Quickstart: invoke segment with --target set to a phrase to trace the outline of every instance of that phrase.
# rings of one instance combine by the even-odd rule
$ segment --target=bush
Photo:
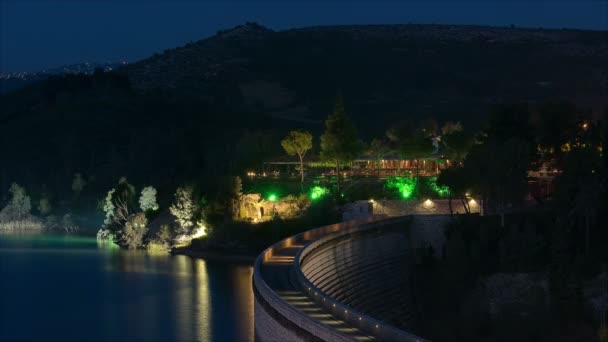
[[[79,230],[79,228],[74,222],[71,214],[68,213],[63,216],[61,224],[63,230],[68,233],[73,233]]]
[[[13,183],[8,191],[11,193],[11,199],[7,205],[0,211],[0,222],[6,223],[12,221],[18,221],[22,220],[27,219],[30,214],[31,208],[31,204],[30,197],[26,193],[24,188],[15,183]]]
[[[192,188],[185,188],[181,187],[176,190],[175,197],[175,202],[169,209],[171,213],[176,219],[176,220],[179,225],[179,233],[181,234],[188,235],[194,225],[194,217],[196,209],[196,206],[193,200]]]
[[[148,230],[147,225],[147,219],[144,213],[137,213],[129,217],[121,233],[121,244],[125,246],[130,249],[134,249],[142,247],[144,242],[144,238]]]

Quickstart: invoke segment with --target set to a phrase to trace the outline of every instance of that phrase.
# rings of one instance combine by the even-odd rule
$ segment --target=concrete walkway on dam
[[[294,269],[294,259],[298,251],[302,249],[309,240],[304,240],[296,244],[276,250],[272,257],[268,260],[264,261],[261,266],[261,272],[264,279],[270,288],[276,292],[283,300],[304,314],[341,333],[354,340],[363,341],[374,341],[375,339],[358,329],[351,326],[347,323],[338,319],[308,299],[304,292],[299,288]]]

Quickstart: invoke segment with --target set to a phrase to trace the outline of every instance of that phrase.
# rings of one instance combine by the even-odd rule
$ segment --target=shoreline
[[[242,263],[253,265],[256,258],[256,256],[241,254],[227,254],[215,251],[195,251],[187,249],[179,249],[177,250],[173,250],[169,252],[172,255],[184,255],[189,256],[193,258],[199,258],[208,260],[223,261]]]

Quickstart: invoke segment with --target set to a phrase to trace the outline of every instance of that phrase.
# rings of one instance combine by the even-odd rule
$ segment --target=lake
[[[106,244],[98,244],[95,238],[25,234],[0,234],[0,340],[76,340],[165,341],[169,340],[230,341],[253,341],[253,296],[251,288],[252,267],[248,265],[190,258],[186,256],[150,255],[140,251],[125,251]]]

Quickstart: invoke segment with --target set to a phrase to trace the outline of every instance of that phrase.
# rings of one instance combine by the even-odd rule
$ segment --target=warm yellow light
[[[478,203],[473,199],[472,198],[469,202],[470,205],[474,205]]]
[[[425,205],[431,205],[432,203],[433,202],[429,199],[428,198],[425,202]]]
[[[204,225],[200,225],[202,226],[199,226],[192,236],[193,239],[203,237],[207,235],[206,228]]]

